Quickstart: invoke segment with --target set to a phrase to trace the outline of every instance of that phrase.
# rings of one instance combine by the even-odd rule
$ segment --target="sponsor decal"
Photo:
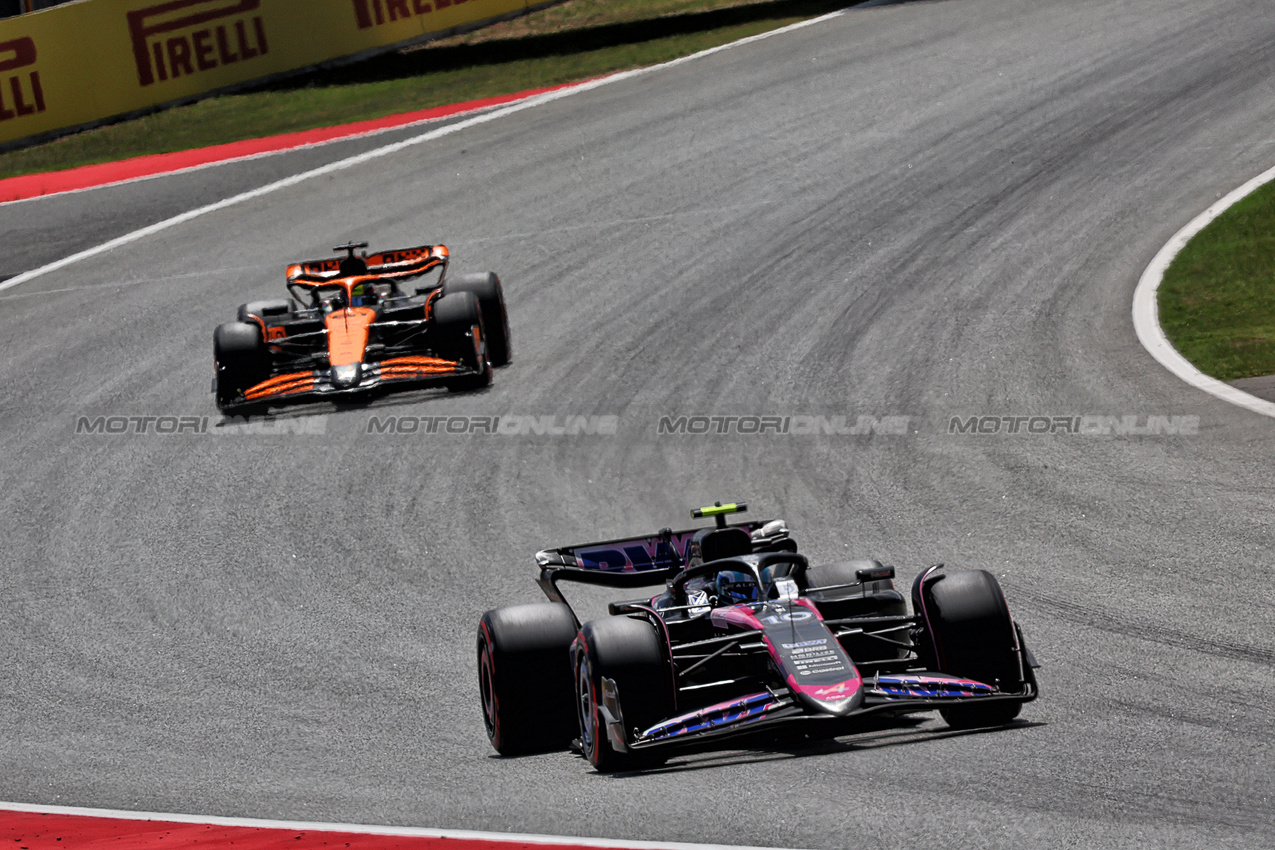
[[[711,608],[707,591],[703,590],[697,590],[688,594],[688,604],[696,607],[691,607],[688,613],[693,617],[701,616],[710,612]]]
[[[127,20],[140,87],[144,87],[172,79],[192,75],[266,55],[270,49],[262,17],[250,14],[260,9],[261,0],[171,0],[126,13]]]
[[[824,701],[831,702],[839,701],[851,698],[858,690],[856,682],[843,682],[836,685],[817,688],[812,691],[812,695],[817,699]]]
[[[575,551],[575,557],[583,568],[606,571],[623,571],[628,572],[667,569],[675,563],[685,563],[689,560],[691,542],[694,531],[674,536],[669,543],[654,537],[624,541],[597,548],[580,548]]]
[[[823,638],[824,639],[802,641],[795,643],[782,643],[781,646],[786,649],[796,649],[823,645],[827,643],[827,639]]]
[[[705,731],[713,728],[760,719],[774,706],[774,698],[768,693],[759,693],[728,702],[718,704],[663,722],[640,734],[642,738],[657,739]]]
[[[322,275],[339,271],[339,259],[330,259],[332,260],[311,261],[300,264],[295,264],[288,267],[286,275],[289,279],[301,274]]]
[[[804,677],[814,677],[809,686],[831,686],[843,681],[851,671],[847,659],[837,643],[826,635],[826,630],[813,621],[814,616],[810,611],[795,609],[779,617],[773,616],[764,616],[760,619],[771,627],[767,631],[774,639],[776,627],[783,621],[789,621],[798,632],[791,637],[799,639],[777,644],[783,665],[797,676],[799,682]],[[819,632],[824,632],[823,636],[815,637]]]
[[[38,70],[33,69],[38,55],[34,40],[29,37],[22,37],[0,43],[0,123],[46,111],[46,104]]]
[[[379,265],[390,265],[404,263],[409,263],[432,257],[432,248],[417,248],[405,250],[383,252],[367,258],[368,266]]]
[[[873,681],[874,686],[879,692],[888,696],[911,697],[965,697],[987,695],[994,692],[994,688],[989,685],[972,680],[941,676],[889,675],[878,675]]]
[[[425,15],[448,8],[461,5],[468,0],[352,0],[353,7],[358,29],[362,30],[402,20]]]

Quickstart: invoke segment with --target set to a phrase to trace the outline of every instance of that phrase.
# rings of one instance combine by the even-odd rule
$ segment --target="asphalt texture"
[[[221,210],[0,292],[0,589],[0,800],[234,816],[797,847],[1275,847],[1275,804],[1271,421],[1190,389],[1138,346],[1129,311],[1137,277],[1163,243],[1209,203],[1271,165],[1275,8],[1260,0],[943,0],[863,9],[793,32],[571,96]],[[532,553],[543,547],[691,525],[687,509],[719,499],[749,501],[754,515],[783,516],[813,560],[872,555],[897,566],[901,587],[930,562],[993,570],[1041,663],[1042,696],[1009,728],[954,734],[937,717],[830,741],[765,744],[676,759],[654,773],[599,775],[568,752],[504,760],[489,750],[480,721],[474,654],[475,623],[486,608],[538,598]],[[516,359],[480,394],[409,393],[350,408],[306,407],[255,433],[219,422],[209,392],[212,329],[244,301],[281,294],[284,265],[352,238],[386,248],[445,241],[459,270],[496,269],[505,281]],[[228,166],[123,187],[1,207],[8,275],[270,178]],[[424,434],[437,418],[496,415],[529,429],[523,434]],[[717,416],[730,433],[660,434],[660,417]],[[814,433],[744,433],[759,416],[818,417]],[[615,416],[613,433],[537,434],[529,426]],[[120,435],[77,433],[77,423],[169,416]],[[255,164],[283,175],[314,166],[314,152]],[[368,433],[372,417],[415,428],[417,433]]]

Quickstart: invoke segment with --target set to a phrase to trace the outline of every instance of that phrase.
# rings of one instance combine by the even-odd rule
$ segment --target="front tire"
[[[214,389],[216,405],[222,413],[243,412],[249,409],[241,400],[243,392],[266,378],[269,373],[269,362],[260,327],[255,324],[240,322],[229,322],[216,327],[214,334]]]
[[[449,278],[444,285],[445,293],[472,292],[478,299],[487,336],[488,358],[494,367],[503,367],[511,362],[511,337],[502,286],[499,277],[493,272],[460,274]]]
[[[494,609],[485,613],[479,623],[477,642],[478,671],[484,722],[488,737],[496,751],[505,756],[566,749],[577,732],[572,695],[571,645],[577,634],[576,620],[567,606],[557,603],[535,603]]]
[[[602,679],[610,679],[615,683],[626,740],[630,739],[632,731],[646,729],[672,715],[674,703],[672,674],[666,663],[664,641],[650,622],[616,615],[592,621],[582,627],[574,649],[576,706],[583,754],[597,770],[604,772],[639,769],[657,765],[663,758],[652,752],[621,752],[614,748],[609,738],[602,712]]]
[[[474,370],[475,374],[451,379],[444,385],[451,391],[466,391],[480,389],[489,385],[492,379],[492,369],[486,345],[486,333],[477,297],[470,292],[457,292],[443,295],[433,305],[431,311],[436,352],[443,358],[457,361]]]
[[[933,668],[948,675],[968,678],[994,686],[1002,692],[1021,692],[1025,686],[1025,671],[1016,631],[999,583],[988,571],[979,570],[944,573],[926,583],[919,590],[929,634],[928,658]],[[940,713],[952,728],[970,728],[1007,724],[1021,712],[1022,701],[998,701],[984,704],[972,699],[969,704],[941,709]]]

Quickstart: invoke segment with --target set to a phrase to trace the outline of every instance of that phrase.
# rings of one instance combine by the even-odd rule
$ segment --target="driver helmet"
[[[715,589],[718,599],[729,604],[758,600],[758,588],[755,580],[751,574],[732,570],[722,570],[717,574],[715,582]]]
[[[374,284],[370,282],[364,282],[355,285],[352,289],[351,307],[375,307],[379,300],[379,295]]]

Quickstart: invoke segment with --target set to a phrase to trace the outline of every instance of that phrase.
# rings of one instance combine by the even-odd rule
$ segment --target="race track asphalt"
[[[797,847],[1274,847],[1275,807],[1271,421],[1201,394],[1167,373],[1136,342],[1129,311],[1136,279],[1163,242],[1211,202],[1271,165],[1275,10],[1262,0],[938,0],[855,10],[813,26],[575,94],[212,213],[0,292],[0,589],[0,801],[215,815]],[[503,760],[491,753],[481,729],[473,655],[475,622],[485,608],[537,598],[531,554],[539,548],[690,524],[687,509],[719,499],[748,501],[756,515],[783,516],[812,559],[873,555],[897,566],[901,586],[931,562],[993,570],[1040,661],[1043,694],[1010,729],[953,734],[937,718],[830,742],[738,749],[677,759],[653,774],[601,776],[567,753]],[[400,394],[363,408],[297,410],[271,435],[220,426],[209,391],[212,329],[244,301],[281,294],[284,265],[353,238],[384,248],[445,241],[459,270],[496,269],[506,281],[516,361],[482,394]],[[174,214],[337,158],[360,142],[1,208],[8,277]],[[616,416],[614,435],[368,434],[371,417],[484,416]],[[904,434],[659,434],[661,416],[742,416],[907,417]],[[1129,423],[1158,433],[1069,433],[952,432],[971,418]],[[79,420],[137,416],[209,417],[206,433],[76,434]]]

